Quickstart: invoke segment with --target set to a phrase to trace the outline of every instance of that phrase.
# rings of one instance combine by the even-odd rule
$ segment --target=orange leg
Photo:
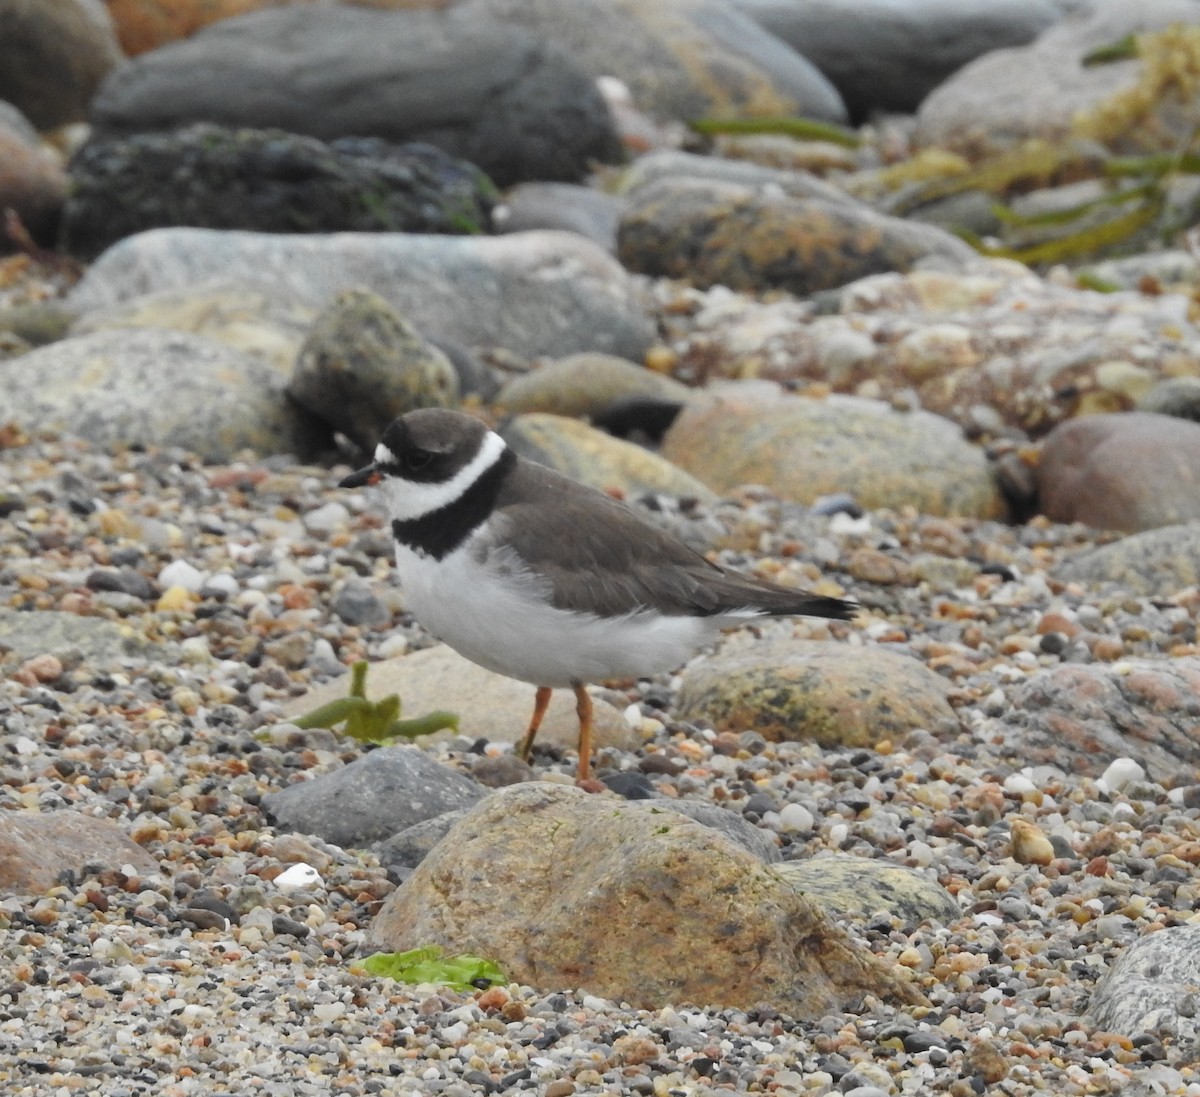
[[[552,694],[552,688],[537,686],[534,710],[525,736],[517,751],[517,756],[527,762],[530,756],[535,737],[550,702]]]
[[[590,766],[593,706],[591,698],[584,685],[577,682],[573,684],[576,699],[576,710],[579,722],[578,760],[577,783],[587,781],[590,775]]]

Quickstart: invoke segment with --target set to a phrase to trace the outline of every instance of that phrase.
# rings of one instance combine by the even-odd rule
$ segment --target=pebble
[[[948,680],[962,728],[944,740],[922,730],[859,750],[770,742],[751,728],[722,736],[674,719],[679,680],[666,675],[618,690],[647,739],[641,752],[604,751],[597,774],[636,773],[662,797],[716,804],[765,829],[786,861],[853,853],[916,869],[948,889],[963,917],[907,927],[868,911],[852,927],[880,957],[906,968],[931,1005],[898,1013],[873,1003],[805,1026],[767,1012],[686,1005],[647,1011],[570,988],[497,987],[505,997],[388,983],[356,967],[372,916],[394,885],[368,850],[277,831],[260,810],[264,797],[369,755],[355,742],[278,723],[281,707],[327,672],[429,642],[393,599],[388,555],[362,549],[378,531],[373,512],[347,506],[342,529],[331,482],[283,465],[273,470],[286,493],[214,491],[192,464],[132,451],[109,455],[41,439],[2,451],[6,475],[33,504],[0,528],[0,610],[59,610],[81,595],[130,599],[114,627],[142,646],[99,659],[78,627],[62,649],[0,652],[0,811],[73,811],[118,822],[162,868],[162,874],[88,866],[43,896],[1,896],[0,1084],[19,1097],[101,1092],[316,1094],[629,1093],[972,1094],[1001,1083],[1010,1097],[1151,1090],[1200,1097],[1200,1075],[1187,1047],[1094,1032],[1082,1018],[1083,1003],[1129,943],[1191,920],[1200,898],[1200,793],[1190,770],[1147,772],[1127,758],[1089,772],[1031,763],[1007,698],[1014,685],[1067,654],[1038,648],[1044,635],[1113,637],[1124,651],[1115,662],[1166,659],[1194,633],[1199,601],[1050,582],[1059,562],[1094,545],[1089,530],[1034,521],[1021,528],[880,511],[843,523],[753,496],[703,509],[747,567],[762,554],[823,567],[869,606],[845,643],[886,646],[931,667]],[[862,548],[913,566],[929,553],[1003,566],[1014,578],[980,572],[966,589],[851,582],[843,566]],[[331,607],[351,581],[365,585],[392,615],[386,631],[348,622]],[[104,505],[85,515],[60,502],[55,470],[71,462]],[[89,574],[126,567],[160,592],[155,601],[87,585]],[[482,755],[453,737],[424,747],[429,758],[467,775]],[[570,762],[548,762],[506,776],[572,780]],[[154,541],[106,533],[113,512]]]

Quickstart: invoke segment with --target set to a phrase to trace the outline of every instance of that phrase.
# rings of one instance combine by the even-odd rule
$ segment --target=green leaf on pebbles
[[[351,667],[351,684],[348,696],[332,701],[296,719],[295,724],[302,729],[329,728],[344,722],[344,733],[357,741],[388,744],[399,738],[412,739],[450,727],[457,728],[458,716],[447,712],[436,711],[417,718],[400,719],[401,703],[398,694],[391,694],[377,701],[370,701],[366,696],[366,679],[369,663],[360,660]]]
[[[398,953],[375,953],[365,959],[361,966],[372,974],[411,984],[427,983],[447,986],[460,991],[482,989],[509,981],[494,962],[465,953],[452,957],[444,957],[441,949],[433,945]]]

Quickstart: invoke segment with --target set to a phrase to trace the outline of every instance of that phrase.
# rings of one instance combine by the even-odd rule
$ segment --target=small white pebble
[[[1026,775],[1019,773],[1014,773],[1005,778],[1003,786],[1005,792],[1015,796],[1023,796],[1028,793],[1036,791],[1036,785]]]
[[[811,832],[815,822],[814,817],[810,811],[799,803],[789,803],[780,810],[779,817],[781,830],[803,833]]]
[[[237,595],[240,590],[240,585],[231,572],[223,571],[209,577],[205,582],[201,592],[207,596],[220,596],[231,598]]]
[[[341,1019],[346,1014],[346,1005],[341,1002],[333,1002],[329,1003],[317,1003],[312,1006],[312,1013],[318,1019],[326,1023]]]
[[[157,577],[158,584],[164,589],[179,586],[190,593],[198,593],[203,587],[207,577],[204,573],[185,560],[174,560],[161,569]]]
[[[387,659],[404,655],[408,650],[409,642],[406,636],[398,632],[393,633],[379,644],[378,653],[381,658]]]
[[[1105,770],[1097,782],[1099,786],[1111,792],[1119,792],[1129,784],[1146,779],[1146,770],[1135,760],[1127,757],[1122,757],[1114,760]]]
[[[305,514],[302,518],[302,523],[307,531],[312,534],[326,534],[334,532],[347,526],[350,520],[350,514],[346,507],[340,502],[332,501]]]
[[[274,883],[281,891],[292,891],[320,886],[324,883],[322,878],[316,869],[306,863],[299,863],[293,865],[275,878]]]

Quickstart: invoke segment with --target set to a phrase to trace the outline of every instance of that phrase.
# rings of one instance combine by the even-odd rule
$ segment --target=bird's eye
[[[424,450],[414,449],[408,452],[405,456],[404,463],[407,470],[412,471],[419,471],[429,465],[433,458],[433,453]]]

